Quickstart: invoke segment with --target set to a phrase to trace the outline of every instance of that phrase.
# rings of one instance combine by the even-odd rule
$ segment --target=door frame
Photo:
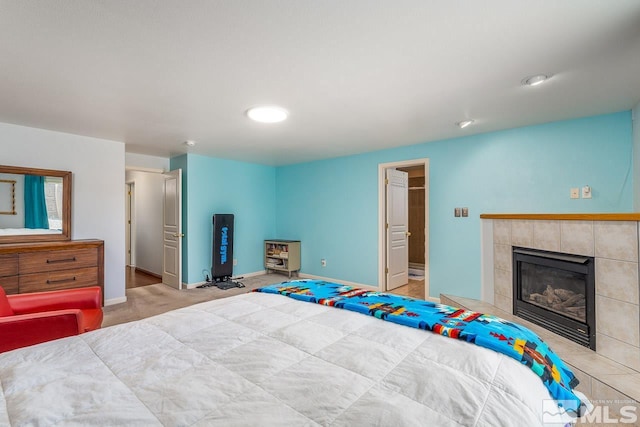
[[[387,286],[387,276],[385,272],[386,264],[387,247],[386,230],[386,187],[385,183],[386,173],[386,169],[392,168],[407,167],[424,165],[425,179],[425,256],[424,264],[425,266],[425,300],[439,301],[439,299],[429,297],[429,195],[429,158],[419,158],[408,160],[395,162],[383,163],[378,164],[378,264],[379,268],[378,275],[378,287],[380,291],[385,291]]]
[[[135,267],[135,242],[136,244],[135,234],[135,181],[130,181],[125,183],[125,199],[126,197],[125,206],[126,212],[125,225],[129,232],[129,238],[126,244],[129,253],[126,253],[126,260],[125,265]]]

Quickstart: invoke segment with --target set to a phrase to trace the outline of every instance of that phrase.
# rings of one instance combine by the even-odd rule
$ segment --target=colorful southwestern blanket
[[[407,326],[422,329],[448,337],[463,340],[504,354],[520,362],[530,368],[542,381],[552,396],[567,413],[577,417],[581,415],[581,399],[571,390],[580,383],[573,373],[537,334],[524,326],[490,315],[465,310],[437,303],[318,280],[295,280],[262,287],[254,291],[285,295],[298,300],[331,306],[374,316],[380,319]]]

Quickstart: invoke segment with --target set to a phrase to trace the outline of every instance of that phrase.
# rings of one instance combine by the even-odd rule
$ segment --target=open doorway
[[[125,195],[126,219],[125,223],[126,241],[126,288],[128,289],[162,282],[162,214],[163,188],[164,180],[161,172],[151,172],[128,169],[125,176]]]
[[[409,167],[397,168],[397,170],[408,173],[408,219],[409,239],[408,246],[408,272],[409,280],[423,280],[425,276],[425,219],[426,215],[425,204],[425,169],[423,165]]]
[[[429,297],[429,257],[428,234],[429,212],[429,159],[425,158],[398,162],[379,164],[379,289],[425,299],[438,300]]]

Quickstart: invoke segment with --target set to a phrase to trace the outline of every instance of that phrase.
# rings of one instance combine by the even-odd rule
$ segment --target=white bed
[[[0,426],[102,425],[151,426],[221,425],[344,426],[429,426],[468,425],[481,426],[516,425],[529,426],[542,425],[542,403],[550,395],[538,377],[526,367],[499,353],[422,330],[396,325],[376,318],[331,307],[303,302],[275,294],[251,293],[204,303],[136,322],[114,326],[78,336],[0,354]]]

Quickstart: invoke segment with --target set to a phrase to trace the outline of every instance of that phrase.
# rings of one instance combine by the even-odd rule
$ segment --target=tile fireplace
[[[640,372],[640,237],[640,213],[622,214],[483,214],[483,280],[482,299],[513,315],[515,295],[513,286],[514,270],[518,270],[513,258],[513,247],[531,251],[554,252],[579,258],[592,258],[595,276],[594,317],[595,325],[589,323],[589,297],[585,293],[585,316],[589,335],[595,332],[595,341],[590,341],[598,354]],[[535,278],[534,282],[543,281],[544,286],[526,290],[524,295],[529,308],[539,309],[552,290],[547,288],[548,283],[553,288],[550,301],[546,305],[571,313],[573,317],[566,313],[561,317],[582,322],[581,308],[574,304],[583,299],[578,295],[569,303],[561,299],[574,296],[565,291],[555,292],[558,286]],[[565,289],[580,294],[569,279]],[[555,295],[568,307],[560,307]],[[524,271],[528,275],[537,273],[536,269]]]
[[[512,250],[513,258],[513,313],[518,316],[593,350],[596,350],[595,291],[595,262],[593,257],[583,256],[524,248],[514,246]]]

